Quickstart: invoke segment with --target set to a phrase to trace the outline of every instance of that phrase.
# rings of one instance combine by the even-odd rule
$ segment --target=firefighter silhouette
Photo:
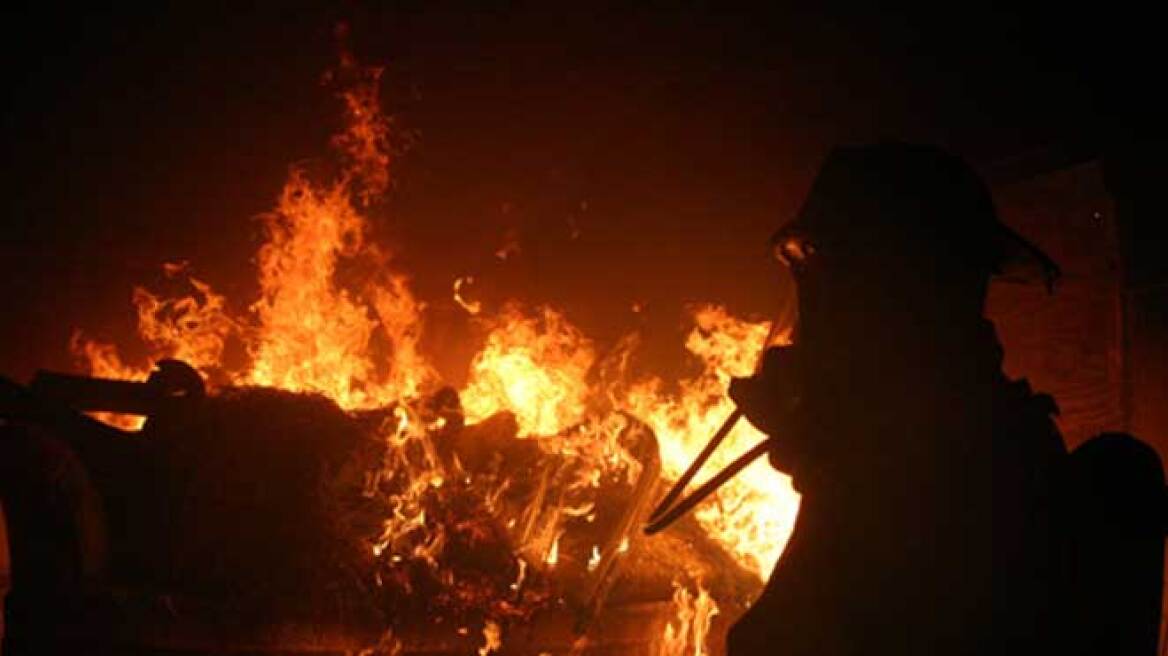
[[[773,236],[775,254],[789,266],[797,285],[799,318],[794,346],[767,352],[759,375],[734,381],[729,392],[749,421],[773,437],[769,456],[774,466],[790,474],[804,499],[793,535],[762,596],[730,632],[727,645],[730,656],[754,654],[1028,654],[1083,653],[1087,630],[1068,629],[1087,608],[1074,600],[1083,596],[1071,511],[1076,472],[1052,416],[1058,411],[1050,397],[1034,393],[1026,381],[1010,381],[1001,371],[1002,349],[982,309],[993,276],[1040,280],[1052,287],[1060,272],[1052,260],[998,221],[988,191],[966,163],[934,147],[891,143],[835,149],[826,159],[797,217]]]

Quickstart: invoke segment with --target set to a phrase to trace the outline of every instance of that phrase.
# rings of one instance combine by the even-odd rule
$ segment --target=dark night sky
[[[673,341],[682,302],[717,299],[739,312],[766,312],[779,284],[763,254],[763,241],[796,207],[824,151],[834,142],[898,138],[941,142],[984,166],[1037,148],[1090,145],[1123,121],[1154,43],[1128,31],[1140,17],[1079,14],[1067,3],[1056,11],[996,12],[991,9],[838,14],[789,9],[739,10],[695,4],[634,10],[607,4],[565,12],[498,3],[473,8],[443,3],[348,3],[335,7],[276,3],[244,9],[220,6],[77,11],[38,3],[35,9],[5,9],[6,86],[2,293],[7,309],[0,353],[0,374],[23,378],[38,366],[66,367],[68,334],[77,326],[106,337],[128,330],[131,285],[155,282],[162,261],[191,260],[197,273],[238,300],[250,299],[258,224],[250,218],[270,207],[291,162],[326,156],[327,135],[338,125],[338,105],[318,80],[335,59],[334,24],[340,18],[351,23],[353,48],[362,60],[386,64],[385,103],[414,145],[398,166],[396,191],[374,219],[424,298],[445,298],[454,276],[476,272],[494,292],[561,305],[592,334],[608,338],[638,322],[627,309],[634,300],[648,304],[647,321]],[[509,231],[519,236],[524,255],[502,266],[490,257]]]

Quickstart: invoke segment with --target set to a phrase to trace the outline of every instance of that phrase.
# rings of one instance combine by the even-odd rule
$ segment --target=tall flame
[[[422,306],[413,296],[403,275],[390,272],[386,255],[368,240],[368,222],[357,206],[365,207],[380,199],[389,186],[389,119],[382,113],[378,100],[379,68],[360,67],[348,54],[343,55],[339,75],[348,82],[342,96],[348,117],[346,128],[331,140],[346,165],[336,179],[324,185],[312,183],[303,171],[293,169],[273,212],[263,217],[268,237],[257,256],[262,297],[251,307],[259,324],[249,348],[253,365],[240,382],[325,393],[346,408],[374,407],[417,394],[434,379],[432,368],[417,353]],[[354,280],[338,280],[338,265],[343,261],[363,265],[366,273]],[[383,364],[373,360],[374,340],[387,338],[392,348],[392,361]]]
[[[325,394],[346,409],[394,408],[383,434],[394,450],[390,457],[411,478],[391,501],[392,513],[373,552],[397,553],[427,520],[419,500],[428,489],[443,486],[444,474],[430,446],[406,450],[405,443],[423,438],[426,420],[409,403],[440,385],[436,372],[420,347],[425,307],[388,253],[371,241],[367,212],[390,188],[390,123],[377,102],[380,69],[362,67],[346,54],[332,79],[341,81],[347,127],[330,141],[342,165],[335,175],[320,182],[302,168],[293,168],[273,210],[262,218],[266,239],[256,255],[260,296],[242,311],[182,266],[168,265],[167,274],[187,277],[189,295],[163,299],[141,288],[134,291],[139,331],[152,360],[169,357],[185,359],[211,380]],[[486,331],[484,347],[470,361],[468,382],[459,394],[467,419],[475,423],[505,409],[516,416],[521,435],[540,440],[541,447],[596,461],[597,471],[629,458],[612,442],[624,420],[596,420],[574,437],[547,438],[585,422],[594,407],[614,407],[642,419],[657,433],[664,476],[676,479],[733,407],[725,392],[731,376],[748,375],[769,331],[765,322],[739,320],[717,306],[698,307],[686,346],[702,364],[702,372],[668,392],[664,381],[653,379],[602,389],[588,378],[598,359],[594,344],[559,311],[510,303],[495,311],[463,301],[457,280],[454,295]],[[756,462],[695,512],[699,524],[746,568],[763,578],[779,557],[798,511],[798,497],[787,478]],[[126,362],[115,347],[76,335],[71,346],[95,376],[144,379],[150,367]],[[689,616],[665,643],[689,645],[698,656],[716,606],[702,588],[694,595],[680,588],[676,600]],[[707,466],[715,471],[764,436],[743,422]],[[409,546],[409,557],[437,560],[446,538],[441,528]],[[537,532],[547,547],[543,561],[553,565],[558,557],[558,535],[554,520]],[[223,355],[232,339],[242,345],[246,363],[228,367]],[[497,648],[497,625],[485,634],[487,652]],[[527,563],[520,558],[520,579]]]
[[[414,297],[405,276],[392,270],[389,256],[368,239],[369,223],[362,211],[380,199],[389,186],[390,125],[377,100],[381,69],[361,66],[345,53],[332,77],[344,85],[340,95],[346,110],[346,127],[330,140],[343,166],[332,179],[317,183],[300,167],[292,170],[273,211],[261,217],[267,238],[256,255],[260,293],[247,314],[232,314],[226,299],[194,276],[187,279],[194,292],[184,297],[163,300],[141,288],[134,291],[140,333],[154,360],[166,357],[183,359],[206,374],[223,366],[224,345],[232,338],[241,340],[249,356],[248,365],[227,374],[230,382],[323,393],[347,409],[385,406],[400,398],[416,396],[436,381],[433,370],[418,350],[424,305]],[[113,348],[78,335],[72,348],[97,376],[144,379],[150,368],[125,364]],[[168,275],[185,275],[185,266],[166,265]]]

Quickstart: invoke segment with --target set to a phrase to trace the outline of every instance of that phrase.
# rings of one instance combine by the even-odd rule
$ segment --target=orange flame
[[[483,646],[478,649],[479,656],[486,656],[491,653],[499,651],[502,647],[502,632],[498,623],[491,621],[487,621],[482,631],[484,642]]]
[[[656,652],[658,656],[706,656],[710,653],[707,643],[713,618],[719,611],[717,604],[706,589],[698,581],[696,594],[676,582],[673,600],[676,609],[675,620],[667,624],[659,641]]]
[[[199,369],[210,369],[220,366],[228,337],[237,330],[236,323],[226,315],[226,298],[214,292],[209,285],[193,277],[187,277],[188,281],[195,293],[178,299],[160,299],[143,288],[135,288],[133,298],[138,316],[139,333],[145,342],[156,350],[165,351],[172,357],[186,362]],[[171,265],[166,267],[171,276],[185,271],[185,265]]]
[[[479,421],[499,411],[508,410],[516,414],[521,435],[554,435],[583,419],[590,391],[584,379],[595,358],[591,343],[559,313],[549,308],[543,308],[538,317],[525,316],[516,304],[504,308],[498,317],[491,320],[492,329],[483,348],[472,360],[470,380],[460,395],[469,421]]]
[[[403,539],[428,526],[420,498],[448,478],[425,434],[431,420],[419,414],[411,403],[440,383],[420,347],[425,307],[387,253],[370,241],[365,211],[389,189],[390,124],[377,103],[378,69],[363,68],[344,55],[336,77],[347,82],[342,94],[348,126],[331,140],[343,165],[336,177],[319,183],[301,169],[293,169],[271,213],[262,217],[267,239],[256,256],[260,293],[247,312],[233,311],[227,299],[180,267],[169,267],[167,273],[188,275],[191,295],[167,300],[140,289],[134,291],[140,334],[152,358],[183,358],[209,377],[215,371],[227,382],[322,393],[347,409],[394,408],[382,432],[392,448],[385,472],[406,472],[408,480],[390,502],[392,510],[373,552],[424,560],[437,566],[448,535],[438,525],[420,541]],[[626,420],[619,414],[589,418],[589,409],[609,405],[642,419],[657,433],[665,476],[676,479],[733,407],[725,392],[731,376],[748,375],[768,333],[766,323],[743,321],[712,305],[697,309],[686,346],[703,364],[702,372],[670,393],[658,378],[623,388],[600,389],[587,378],[597,359],[594,343],[554,308],[526,311],[515,302],[493,312],[461,298],[462,279],[454,284],[455,297],[486,330],[485,346],[471,359],[469,380],[460,394],[467,420],[475,423],[503,410],[514,413],[523,436],[539,440],[540,447],[596,464],[592,478],[575,483],[587,487],[607,468],[637,464],[614,442]],[[695,512],[699,524],[746,568],[764,578],[780,555],[798,510],[798,497],[787,478],[756,462]],[[678,588],[679,623],[663,641],[663,654],[700,656],[716,604],[700,586],[696,595]],[[75,335],[72,349],[101,377],[143,379],[150,367],[124,362],[115,348]],[[533,517],[529,540],[519,548],[536,555],[528,560],[554,566],[559,558],[559,520],[564,514],[588,510],[561,508],[546,516]],[[742,422],[708,465],[713,472],[764,436]],[[243,345],[248,362],[229,370],[223,359],[226,343],[234,338]],[[496,626],[483,649],[498,649]],[[518,556],[520,586],[529,561]],[[572,426],[585,426],[571,437],[563,434]],[[414,441],[421,449],[403,448]]]
[[[697,377],[681,381],[679,395],[664,394],[661,380],[653,379],[634,386],[625,400],[630,412],[642,418],[655,430],[661,450],[663,472],[670,478],[677,479],[734,408],[726,393],[731,377],[751,375],[769,331],[769,323],[740,321],[718,306],[703,306],[694,311],[695,327],[687,338],[686,348],[704,363],[703,370]],[[799,499],[788,477],[773,471],[766,462],[755,462],[694,511],[699,523],[746,567],[764,579],[776,563],[786,543],[798,511]],[[708,475],[719,470],[766,437],[748,423],[741,420],[705,466]],[[780,333],[779,342],[787,341],[787,333]]]

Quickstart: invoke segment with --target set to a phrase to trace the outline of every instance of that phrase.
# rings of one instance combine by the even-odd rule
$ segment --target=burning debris
[[[333,140],[340,172],[323,182],[295,169],[265,222],[266,240],[257,255],[260,294],[245,313],[183,266],[168,265],[166,273],[190,286],[191,294],[170,298],[135,289],[140,335],[160,368],[126,363],[113,346],[78,335],[73,345],[93,376],[133,383],[44,376],[28,390],[7,383],[3,431],[31,435],[47,432],[75,448],[107,508],[111,582],[165,597],[169,613],[235,617],[239,625],[299,621],[342,625],[381,652],[412,651],[441,634],[437,651],[500,650],[539,653],[617,628],[610,608],[666,608],[666,621],[629,620],[629,635],[653,634],[658,653],[704,653],[714,617],[734,619],[757,593],[793,525],[799,501],[786,479],[759,463],[723,488],[692,517],[650,541],[638,538],[647,510],[732,408],[724,393],[730,376],[748,374],[768,332],[768,323],[742,321],[715,307],[698,308],[687,348],[701,360],[701,373],[673,389],[658,379],[631,377],[626,366],[632,343],[624,340],[605,358],[561,312],[513,303],[496,310],[462,299],[463,278],[453,283],[454,297],[485,332],[485,344],[471,362],[469,381],[460,391],[445,387],[420,347],[426,309],[388,254],[370,239],[365,213],[389,187],[389,122],[377,104],[379,69],[364,68],[345,55],[336,74],[348,126]],[[711,466],[720,467],[761,436],[744,424],[733,432]],[[183,394],[158,396],[160,380]],[[134,421],[108,411],[149,416]]]
[[[132,383],[41,373],[27,389],[8,383],[3,407],[9,433],[46,431],[71,446],[88,474],[108,528],[109,562],[102,578],[121,592],[103,601],[105,619],[164,594],[173,611],[211,621],[227,610],[244,626],[302,622],[341,626],[371,639],[388,631],[400,636],[437,623],[459,635],[458,627],[489,626],[496,642],[506,626],[528,623],[550,613],[573,617],[573,635],[586,635],[609,601],[624,607],[673,597],[684,612],[667,630],[671,650],[686,632],[704,638],[717,607],[706,588],[693,595],[678,584],[678,572],[710,580],[718,597],[740,605],[758,583],[691,521],[668,544],[638,539],[649,501],[661,491],[658,445],[649,427],[629,415],[614,413],[600,423],[587,421],[544,439],[524,439],[515,416],[501,412],[477,424],[465,425],[456,393],[445,388],[417,405],[345,412],[324,396],[262,388],[227,388],[205,395],[194,369],[166,360],[146,383]],[[80,410],[148,413],[140,432],[126,435],[86,417]],[[595,469],[596,459],[616,463],[603,471]]]

